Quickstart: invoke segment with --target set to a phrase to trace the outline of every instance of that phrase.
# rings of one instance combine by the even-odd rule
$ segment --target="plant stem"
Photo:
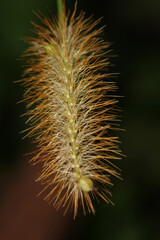
[[[63,0],[57,0],[58,13],[59,19],[60,20],[61,19],[61,15],[63,6]]]

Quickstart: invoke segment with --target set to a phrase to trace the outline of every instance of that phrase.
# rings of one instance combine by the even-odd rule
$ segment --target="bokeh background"
[[[47,240],[76,239],[135,240],[160,239],[160,203],[160,136],[160,15],[160,0],[102,0],[98,1],[88,0],[78,0],[78,12],[83,9],[88,17],[93,13],[95,20],[103,15],[102,25],[106,25],[104,37],[107,41],[113,42],[113,53],[119,56],[111,60],[115,66],[112,71],[121,73],[116,81],[119,88],[118,94],[125,97],[120,99],[119,106],[123,109],[121,127],[127,131],[117,133],[122,141],[121,147],[123,152],[127,156],[117,163],[122,170],[123,180],[113,179],[115,184],[112,190],[115,206],[107,205],[102,201],[96,204],[96,216],[88,214],[85,218],[81,212],[74,222],[70,214],[63,218],[61,211],[57,212],[41,198],[35,198],[41,187],[34,180],[38,173],[39,169],[28,164],[28,158],[23,154],[33,149],[29,139],[22,140],[19,132],[25,129],[24,118],[19,118],[25,111],[25,104],[16,104],[22,98],[23,90],[19,85],[12,83],[16,80],[20,79],[23,71],[22,64],[18,59],[27,45],[20,39],[26,36],[31,36],[31,21],[37,22],[37,18],[33,12],[39,10],[44,13],[48,12],[47,8],[56,15],[56,0],[18,0],[10,1],[0,0],[0,7],[0,70],[0,136],[1,140],[0,163],[0,187],[1,191],[0,206],[0,240]],[[74,0],[66,0],[67,7],[73,10]]]

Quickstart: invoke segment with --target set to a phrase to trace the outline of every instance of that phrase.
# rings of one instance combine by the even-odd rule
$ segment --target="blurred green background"
[[[1,42],[0,73],[0,92],[1,150],[0,154],[1,159],[0,178],[1,186],[0,215],[0,240],[17,239],[39,240],[76,239],[133,240],[160,240],[160,159],[159,155],[160,147],[159,135],[160,131],[160,7],[160,0],[104,0],[100,1],[78,0],[78,12],[83,9],[88,17],[93,13],[95,19],[104,16],[101,25],[106,25],[104,37],[107,41],[113,42],[112,48],[118,57],[112,60],[115,66],[113,71],[121,73],[117,81],[119,89],[118,94],[125,97],[120,99],[119,106],[123,109],[121,127],[127,131],[117,133],[122,141],[121,146],[123,153],[128,156],[117,164],[122,169],[123,181],[113,179],[115,185],[112,190],[115,207],[106,204],[102,201],[96,205],[96,216],[88,215],[84,218],[81,212],[74,222],[70,216],[64,218],[60,212],[55,215],[54,210],[41,200],[34,197],[39,191],[33,182],[37,172],[30,173],[33,167],[28,166],[28,159],[22,155],[31,147],[29,139],[22,141],[19,132],[25,129],[24,119],[19,116],[25,112],[25,104],[15,104],[22,98],[23,90],[18,84],[14,84],[13,81],[20,79],[23,71],[22,64],[18,59],[27,46],[21,39],[26,36],[31,36],[31,21],[37,22],[37,17],[32,13],[39,10],[44,13],[48,12],[47,7],[51,12],[56,13],[56,0],[23,0],[5,1],[0,1]],[[74,9],[74,0],[66,0],[67,8]],[[32,198],[36,198],[33,205]]]

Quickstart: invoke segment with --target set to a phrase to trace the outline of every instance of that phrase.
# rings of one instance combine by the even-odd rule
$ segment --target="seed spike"
[[[34,165],[38,163],[42,165],[42,170],[36,181],[41,182],[44,187],[42,191],[47,193],[45,199],[59,209],[61,206],[65,208],[64,215],[72,207],[74,218],[77,216],[79,204],[82,206],[84,214],[86,214],[86,208],[94,214],[93,199],[103,198],[107,202],[112,202],[108,199],[111,195],[108,189],[112,184],[110,179],[111,175],[120,178],[119,169],[111,162],[120,159],[121,154],[118,145],[118,137],[114,137],[110,136],[110,130],[118,127],[114,122],[118,120],[116,114],[118,110],[115,105],[118,102],[111,93],[117,90],[116,84],[109,79],[114,75],[108,72],[108,67],[111,65],[109,60],[110,54],[109,44],[102,40],[100,35],[103,31],[103,27],[96,29],[97,25],[101,20],[94,21],[91,17],[86,20],[82,11],[78,17],[76,17],[76,5],[74,12],[70,15],[66,11],[64,5],[61,15],[61,22],[57,19],[48,18],[38,13],[42,26],[33,23],[34,31],[37,37],[26,39],[30,45],[23,55],[23,59],[26,58],[25,66],[24,77],[20,82],[25,89],[24,98],[22,101],[26,102],[27,111],[24,115],[29,118],[25,123],[29,125],[25,137],[32,137],[37,145],[37,149],[34,155],[30,161]]]

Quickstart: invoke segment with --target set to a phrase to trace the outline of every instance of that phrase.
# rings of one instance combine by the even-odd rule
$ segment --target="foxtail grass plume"
[[[43,191],[47,192],[45,199],[47,200],[58,208],[61,206],[65,208],[64,214],[69,209],[73,207],[74,211],[74,217],[77,215],[78,205],[81,205],[85,215],[86,209],[94,213],[93,199],[101,197],[107,202],[111,202],[109,199],[111,194],[109,189],[112,184],[110,179],[111,175],[118,177],[121,176],[117,171],[113,161],[119,158],[120,151],[118,145],[118,138],[110,135],[111,129],[117,128],[116,121],[117,121],[115,105],[117,101],[112,94],[117,88],[114,82],[110,81],[112,74],[108,72],[110,52],[109,45],[100,37],[104,27],[97,29],[100,20],[95,21],[91,18],[85,19],[83,11],[76,17],[76,7],[72,15],[67,14],[64,7],[61,16],[61,21],[52,17],[50,18],[39,15],[42,25],[33,24],[36,37],[27,39],[30,45],[24,55],[26,64],[25,77],[22,81],[22,85],[25,87],[24,100],[26,103],[27,110],[25,114],[28,118],[27,123],[29,125],[26,136],[33,137],[38,147],[38,149],[31,161],[33,164],[42,163],[42,172],[37,179],[43,186]]]

